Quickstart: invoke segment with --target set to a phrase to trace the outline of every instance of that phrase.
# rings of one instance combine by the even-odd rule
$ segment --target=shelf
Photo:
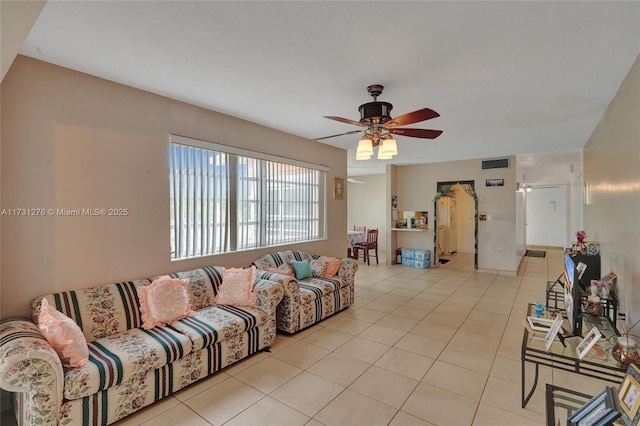
[[[424,232],[428,231],[428,228],[391,228],[391,231],[404,232]]]
[[[564,289],[563,276],[562,274],[554,281],[547,281],[546,298],[546,307],[556,310],[560,309],[564,309]],[[603,307],[602,315],[608,319],[614,328],[618,319],[618,308],[619,302],[615,292],[612,288],[608,298],[601,298],[600,302]],[[589,315],[585,310],[588,300],[588,294],[582,294],[580,308],[582,312],[582,315]],[[562,302],[562,307],[558,305]]]

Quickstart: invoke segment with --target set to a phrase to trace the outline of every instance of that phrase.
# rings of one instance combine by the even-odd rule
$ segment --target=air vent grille
[[[498,169],[509,168],[509,158],[502,158],[504,159],[483,160],[482,163],[482,168],[483,170],[488,169]]]

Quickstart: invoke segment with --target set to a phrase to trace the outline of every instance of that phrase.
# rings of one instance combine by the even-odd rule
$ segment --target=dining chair
[[[374,229],[367,230],[367,236],[365,242],[356,244],[354,248],[355,250],[355,258],[359,260],[361,251],[363,254],[363,261],[366,261],[369,266],[370,264],[370,258],[373,254],[369,253],[373,250],[374,252],[373,256],[376,258],[376,264],[378,264],[378,228]]]
[[[362,241],[359,241],[361,237],[350,239],[350,244],[351,244],[348,248],[347,252],[347,256],[350,258],[357,259],[355,255],[355,244]],[[361,234],[363,241],[366,236],[366,226],[362,226],[354,225],[353,228],[353,232]]]

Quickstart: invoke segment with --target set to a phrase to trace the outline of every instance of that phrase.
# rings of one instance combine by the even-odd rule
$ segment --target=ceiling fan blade
[[[367,127],[367,126],[357,121],[335,116],[324,116],[324,118],[325,118],[345,123],[350,124],[352,124],[361,127]]]
[[[394,129],[389,129],[389,133],[394,134],[410,137],[423,138],[430,139],[434,139],[441,135],[444,131],[438,130],[422,129],[400,128],[392,128]]]
[[[353,178],[349,178],[351,177],[347,178],[347,182],[352,183],[361,184],[365,184],[365,182],[357,180]]]
[[[431,119],[441,116],[438,113],[428,108],[418,110],[397,117],[383,124],[385,128],[390,128],[398,126],[410,124]]]
[[[355,131],[351,131],[344,133],[328,136],[313,139],[311,140],[318,141],[331,138],[345,135],[349,135],[353,134],[360,133],[363,131],[361,130],[353,130]]]

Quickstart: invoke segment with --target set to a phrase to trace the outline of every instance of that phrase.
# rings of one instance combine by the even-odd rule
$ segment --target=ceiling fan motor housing
[[[383,124],[390,120],[391,120],[390,112],[394,106],[387,102],[375,102],[375,101],[360,105],[358,109],[361,115],[359,122],[366,125],[377,124]]]

